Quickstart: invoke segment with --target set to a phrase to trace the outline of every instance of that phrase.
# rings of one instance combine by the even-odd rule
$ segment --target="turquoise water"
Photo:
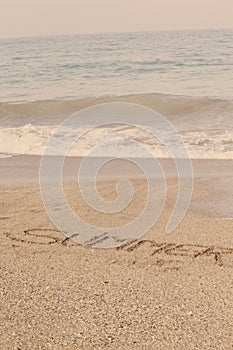
[[[26,38],[0,40],[0,102],[16,102],[57,99],[72,99],[110,95],[122,95],[140,93],[160,93],[164,94],[207,97],[229,99],[233,98],[233,30],[216,31],[160,32],[111,34]]]

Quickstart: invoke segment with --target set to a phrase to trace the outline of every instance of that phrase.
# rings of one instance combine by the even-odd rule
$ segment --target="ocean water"
[[[136,103],[153,108],[161,113],[173,123],[183,138],[191,157],[196,158],[220,158],[233,159],[233,30],[221,30],[217,31],[159,32],[108,34],[8,39],[0,40],[0,152],[2,157],[13,154],[42,154],[48,138],[62,120],[78,110],[98,103],[115,101]],[[83,138],[83,143],[72,150],[72,155],[85,155],[88,149],[105,138],[112,137],[128,138],[132,137],[138,139],[139,135],[132,135],[132,130],[112,129],[105,129]],[[165,148],[144,135],[139,141],[152,148],[158,157],[168,157]]]
[[[163,32],[68,36],[12,39],[0,41],[0,59],[1,65],[0,84],[1,88],[0,102],[12,102],[54,99],[71,99],[109,95],[121,95],[139,93],[162,93],[175,95],[179,94],[192,96],[232,98],[233,94],[233,30],[224,30],[222,31]]]

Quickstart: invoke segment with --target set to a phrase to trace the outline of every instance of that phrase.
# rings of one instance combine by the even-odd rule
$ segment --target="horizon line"
[[[146,33],[177,32],[195,32],[214,31],[233,30],[233,27],[221,27],[215,28],[217,27],[213,28],[193,28],[171,29],[163,29],[147,30],[143,30],[137,31],[139,30],[116,31],[102,32],[103,31],[97,32],[89,32],[75,33],[53,34],[55,33],[49,34],[28,35],[12,36],[6,36],[0,37],[0,40],[22,39],[33,38],[37,38],[56,37],[77,36],[87,36],[102,35],[123,34],[133,34]]]

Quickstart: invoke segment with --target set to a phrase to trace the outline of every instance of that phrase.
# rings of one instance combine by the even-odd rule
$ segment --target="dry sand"
[[[16,157],[12,159],[1,160],[0,237],[0,272],[1,276],[0,295],[1,312],[0,317],[0,349],[19,349],[23,350],[40,349],[182,349],[232,349],[233,269],[233,220],[223,218],[220,214],[229,206],[221,182],[223,172],[212,179],[205,179],[204,170],[201,177],[196,178],[192,203],[189,212],[176,231],[169,235],[164,233],[164,229],[175,200],[177,191],[176,181],[171,175],[168,181],[168,197],[165,210],[156,225],[138,241],[119,249],[98,249],[83,247],[72,241],[56,230],[46,214],[41,199],[36,177],[38,166],[38,158]],[[110,219],[95,212],[83,205],[79,194],[74,191],[74,184],[66,180],[65,189],[71,204],[87,220],[107,227],[121,224],[135,216],[144,200],[146,190],[144,181],[134,178],[135,192],[134,203],[122,214],[118,215],[113,214]],[[113,181],[99,181],[99,190],[106,199],[114,198],[115,194]],[[220,163],[206,162],[206,170],[218,172]],[[232,163],[224,163],[229,186]],[[195,162],[195,169],[203,170],[203,163]],[[214,205],[222,196],[221,208]],[[213,191],[213,182],[218,184]],[[225,188],[226,195],[230,191]]]

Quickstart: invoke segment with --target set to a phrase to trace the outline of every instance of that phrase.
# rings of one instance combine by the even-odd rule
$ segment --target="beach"
[[[155,350],[229,350],[233,348],[232,330],[233,260],[233,74],[232,65],[233,29],[205,30],[182,30],[89,34],[91,19],[85,21],[89,31],[79,35],[49,35],[37,37],[1,38],[0,63],[0,203],[0,350],[94,350],[99,349],[132,350],[150,349]],[[125,13],[126,4],[116,4],[122,19],[138,19],[131,12],[139,6],[130,6],[129,14]],[[33,24],[32,29],[43,30],[49,8],[53,12],[50,24],[54,23],[56,10],[61,6],[47,6],[42,26]],[[63,9],[72,11],[77,25],[76,13],[84,14],[66,3]],[[42,14],[39,7],[34,16],[39,19]],[[204,24],[209,23],[210,18],[208,10]],[[155,14],[163,19],[154,4]],[[111,19],[102,13],[100,19]],[[187,4],[194,21],[192,7]],[[59,19],[59,31],[62,23]]]
[[[223,195],[223,188],[214,190],[211,181],[216,181],[216,177],[206,180],[206,172],[225,168],[225,179],[232,179],[232,161],[194,161],[194,172],[203,174],[194,180],[194,191],[190,208],[183,221],[172,234],[165,234],[166,223],[177,196],[177,183],[168,160],[162,160],[163,165],[170,174],[168,178],[168,194],[165,209],[156,225],[144,236],[133,242],[119,248],[103,249],[82,246],[57,230],[53,225],[46,213],[41,199],[38,178],[39,157],[20,156],[11,158],[1,159],[1,227],[0,231],[1,245],[1,349],[141,349],[145,348],[158,349],[183,349],[187,346],[191,349],[232,349],[232,278],[233,254],[232,235],[233,221],[221,216],[225,208],[213,208],[219,195],[219,190]],[[87,207],[79,205],[82,198],[74,190],[75,184],[67,177],[64,185],[67,195],[73,206],[87,220],[103,226],[121,225],[135,216],[144,200],[146,188],[143,180],[134,176],[132,180],[136,190],[135,199],[127,210],[119,214],[112,214],[110,221],[106,214],[101,215],[92,211]],[[98,188],[104,198],[109,200],[114,194],[116,180],[109,178],[105,172],[103,179],[99,181]],[[67,174],[72,174],[72,164],[76,160],[70,157]],[[209,203],[207,208],[200,209],[205,200]],[[218,174],[217,178],[222,180],[223,174]],[[225,206],[229,206],[225,200]]]

